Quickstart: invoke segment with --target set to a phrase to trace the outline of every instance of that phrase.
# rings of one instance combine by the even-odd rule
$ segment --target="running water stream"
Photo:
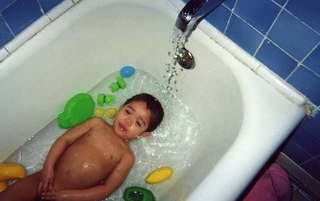
[[[176,86],[178,81],[178,77],[181,72],[183,72],[184,69],[177,63],[177,59],[178,53],[181,48],[184,48],[185,44],[187,41],[187,39],[183,33],[182,31],[175,27],[174,26],[172,35],[170,40],[171,44],[171,49],[168,53],[168,57],[169,61],[165,64],[166,68],[165,74],[163,76],[167,81],[166,85],[167,83],[166,89],[170,92],[178,92],[178,90]]]

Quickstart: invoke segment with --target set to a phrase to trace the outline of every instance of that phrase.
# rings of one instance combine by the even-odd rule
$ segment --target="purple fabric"
[[[290,182],[288,176],[288,175],[278,164],[274,163],[263,173],[263,174],[254,185],[250,190],[243,200],[244,201],[290,201],[291,199],[291,193]]]

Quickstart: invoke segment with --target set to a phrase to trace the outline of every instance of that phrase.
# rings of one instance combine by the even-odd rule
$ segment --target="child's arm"
[[[123,157],[112,173],[106,180],[105,184],[81,190],[66,190],[55,192],[56,191],[46,192],[42,192],[42,198],[46,200],[63,201],[95,201],[102,200],[111,195],[123,182],[127,176],[134,163],[134,157],[130,152]]]
[[[73,143],[73,142],[86,133],[91,129],[96,126],[102,123],[102,120],[98,118],[93,118],[85,122],[74,127],[66,132],[61,136],[57,139],[51,147],[44,164],[41,181],[38,188],[40,192],[44,191],[48,191],[53,185],[54,171],[54,167],[56,162],[67,147]]]

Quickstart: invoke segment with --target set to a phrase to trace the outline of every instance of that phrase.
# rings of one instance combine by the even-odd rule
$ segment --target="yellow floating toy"
[[[13,163],[0,163],[0,192],[6,189],[7,186],[5,181],[7,180],[14,179],[20,179],[25,177],[26,175],[25,168],[24,170],[23,166]]]
[[[104,116],[105,110],[102,108],[96,108],[94,112],[94,116],[96,117],[100,117],[100,118]]]
[[[0,182],[0,192],[4,191],[7,187],[7,186],[6,182]]]
[[[168,179],[172,176],[173,172],[173,169],[169,167],[162,167],[153,171],[145,178],[145,182],[149,184],[157,184],[162,182]]]
[[[117,112],[118,111],[114,108],[107,108],[105,111],[104,116],[109,118],[112,119],[114,118]]]
[[[25,169],[24,170],[23,166],[13,163],[0,163],[0,181],[4,181],[10,179],[20,179],[25,177],[26,176]]]

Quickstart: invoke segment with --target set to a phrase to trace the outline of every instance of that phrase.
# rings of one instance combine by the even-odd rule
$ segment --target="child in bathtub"
[[[42,170],[36,173],[18,181],[0,194],[0,201],[35,201],[42,200],[65,201],[87,201],[102,200],[109,196],[123,183],[134,163],[134,156],[128,144],[131,140],[147,136],[159,125],[163,118],[164,113],[159,101],[149,94],[139,94],[127,100],[121,107],[112,125],[108,125],[103,119],[93,118],[69,130],[56,140],[49,151]]]

